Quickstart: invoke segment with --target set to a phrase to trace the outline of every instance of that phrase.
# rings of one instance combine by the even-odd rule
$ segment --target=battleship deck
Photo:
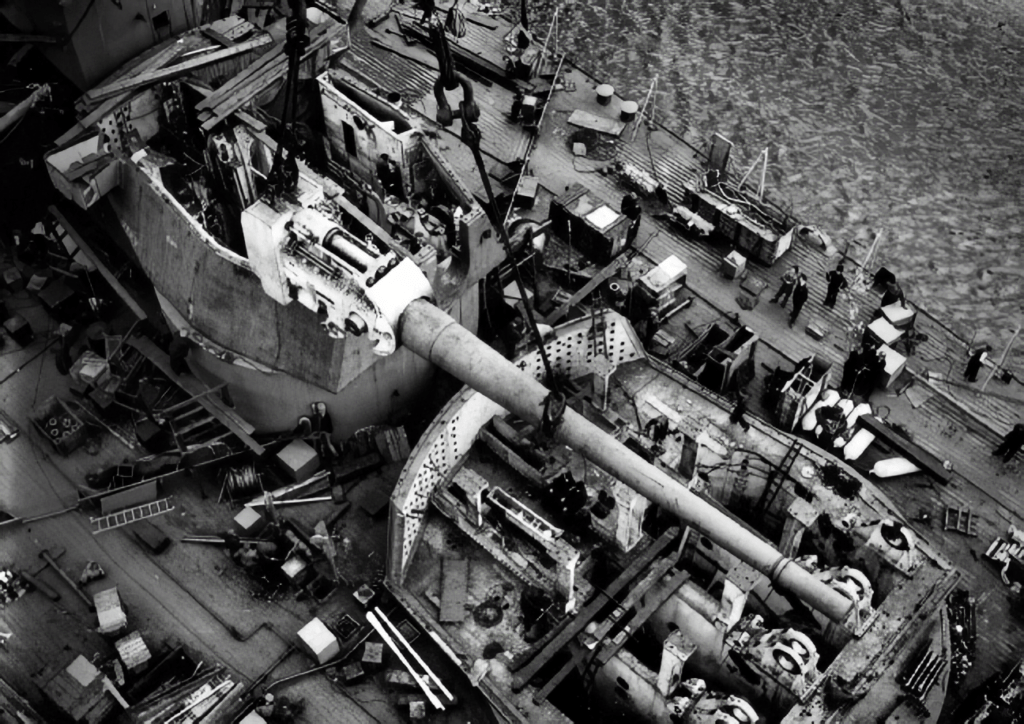
[[[694,187],[704,164],[702,152],[661,124],[628,123],[618,137],[603,135],[586,157],[574,157],[569,139],[579,129],[568,121],[576,109],[609,119],[617,119],[618,96],[606,107],[597,104],[593,88],[600,82],[579,69],[566,67],[549,101],[535,149],[528,159],[529,174],[540,180],[541,189],[533,208],[510,213],[545,220],[552,200],[573,183],[580,183],[612,205],[627,191],[614,174],[600,171],[619,158],[648,173],[668,189],[669,207],[647,197],[640,200],[646,209],[636,241],[651,266],[674,254],[687,263],[687,285],[711,316],[735,314],[762,337],[759,361],[790,369],[796,361],[814,354],[828,359],[838,371],[878,305],[879,293],[869,286],[874,269],[864,269],[865,283],[853,284],[832,310],[823,305],[825,273],[837,263],[819,249],[797,242],[772,266],[749,263],[748,275],[766,284],[758,305],[748,310],[738,306],[739,283],[722,278],[718,269],[732,247],[679,232],[679,227],[656,215],[685,200],[684,187]],[[914,302],[912,294],[909,303],[917,312],[916,330],[928,336],[908,359],[906,376],[894,389],[913,379],[910,393],[877,392],[871,401],[877,414],[909,431],[918,446],[953,466],[952,483],[941,487],[923,473],[906,476],[880,484],[910,518],[925,510],[932,516],[931,526],[913,525],[965,570],[965,583],[980,599],[978,657],[965,685],[970,688],[1010,661],[1024,641],[1019,627],[1002,625],[1009,619],[1009,601],[995,569],[976,560],[989,541],[1024,520],[1024,506],[1019,499],[1020,461],[1003,464],[989,452],[1022,414],[1024,397],[1019,383],[993,381],[983,394],[976,384],[957,383],[969,343]],[[429,90],[436,64],[428,50],[406,47],[395,33],[381,25],[378,44],[357,44],[345,67],[364,64],[391,69],[380,85],[383,92],[400,90],[415,109],[432,117]],[[787,326],[787,312],[768,302],[783,272],[796,263],[808,276],[812,293],[795,327]],[[977,540],[942,530],[941,515],[948,506],[971,508],[979,522]],[[514,92],[500,85],[475,85],[484,112],[508,113]],[[499,52],[504,26],[482,41],[475,33],[462,41],[486,56]],[[495,161],[508,164],[506,136],[489,137],[483,123],[483,150]],[[824,339],[816,340],[804,331],[812,321],[827,330]],[[483,194],[471,164],[462,165],[479,196]],[[406,60],[382,46],[396,47],[406,57],[419,52],[420,62]],[[458,147],[458,124],[447,132],[451,146]],[[855,258],[847,258],[848,277],[857,273],[859,265]],[[677,315],[676,323],[697,314],[696,307]],[[754,383],[752,399],[758,400],[763,374]],[[631,96],[640,99],[646,90],[636,88]]]
[[[979,659],[967,683],[971,686],[1010,658],[1011,649],[1024,643],[1019,628],[1010,626],[1001,582],[990,567],[972,562],[971,550],[982,549],[1011,522],[1019,526],[1023,517],[1017,498],[1017,464],[1001,465],[987,454],[1020,412],[1017,389],[996,381],[991,388],[1004,395],[979,395],[971,386],[942,383],[930,382],[923,373],[937,368],[955,378],[966,343],[920,309],[917,328],[930,336],[907,365],[920,375],[912,389],[927,392],[920,406],[908,405],[908,396],[875,396],[874,406],[913,433],[916,444],[953,464],[954,481],[939,488],[923,475],[914,475],[881,485],[908,517],[925,506],[934,514],[931,530],[914,523],[921,534],[955,561],[965,574],[965,581],[979,598]],[[751,274],[774,288],[783,269],[796,262],[812,277],[812,296],[795,330],[785,325],[785,313],[768,303],[768,291],[752,311],[737,306],[738,283],[718,276],[718,267],[729,249],[716,243],[687,238],[664,220],[653,218],[654,200],[644,199],[647,210],[638,239],[649,265],[675,254],[688,264],[688,284],[702,303],[671,321],[735,312],[762,336],[761,362],[788,365],[815,352],[841,366],[846,354],[848,318],[845,299],[833,311],[822,307],[823,272],[834,264],[817,250],[798,244],[773,267],[751,266]],[[695,183],[702,165],[702,154],[666,129],[640,127],[632,142],[633,123],[618,138],[593,148],[588,158],[575,159],[569,147],[568,137],[577,130],[567,119],[579,108],[597,116],[615,117],[618,99],[609,107],[598,106],[592,93],[596,81],[577,69],[567,69],[563,88],[556,90],[549,104],[536,151],[530,156],[530,170],[543,186],[530,216],[545,218],[552,199],[571,183],[580,182],[614,204],[625,191],[615,177],[597,171],[613,158],[623,158],[665,183],[672,203],[682,202],[681,186]],[[40,452],[38,440],[20,440],[18,453],[5,452],[4,509],[18,516],[46,513],[72,504],[75,480],[98,461],[81,457],[55,461]],[[365,38],[395,46],[396,35],[353,37],[354,51],[342,61],[350,72],[372,78],[377,88],[402,92],[410,107],[433,118],[431,56],[420,49],[400,48],[405,55],[421,54],[420,60],[404,60]],[[283,643],[264,633],[270,643],[237,648],[204,611],[178,591],[173,619],[181,622],[189,642],[221,654],[247,676],[257,676],[264,661],[253,663],[251,654],[284,651]],[[475,84],[486,117],[482,122],[485,151],[496,170],[520,160],[533,146],[523,129],[500,121],[512,102],[512,90],[500,84]],[[98,558],[123,558],[155,578],[163,574],[140,557],[120,532],[101,539],[89,536],[85,520],[75,516],[31,525],[31,535],[50,542],[67,533],[82,544],[81,553]],[[22,368],[21,376],[40,374],[37,388],[9,383],[4,404],[15,398],[19,416],[36,402],[37,390],[57,387],[47,355],[31,360],[41,343],[5,356],[2,373]],[[939,513],[948,505],[968,505],[979,515],[979,537],[974,541],[942,530]],[[147,609],[163,613],[156,586],[135,572],[132,587]],[[458,140],[458,125],[446,133],[446,149],[473,180],[468,153]],[[851,294],[859,323],[874,310],[874,292],[859,287]],[[467,40],[491,55],[501,50],[493,35],[472,26]],[[823,320],[831,331],[823,341],[812,340],[803,330],[811,319]],[[352,721],[369,720],[356,705],[324,714]],[[30,529],[18,530],[17,556],[29,553]],[[71,619],[85,627],[88,614],[72,612]],[[22,654],[26,643],[13,639],[10,647]],[[200,511],[203,504],[195,500],[185,510]],[[68,618],[56,615],[48,623],[58,625]],[[213,590],[218,582],[214,576],[204,584]],[[19,483],[32,480],[42,484],[27,488]],[[181,571],[192,572],[195,564],[185,562]]]

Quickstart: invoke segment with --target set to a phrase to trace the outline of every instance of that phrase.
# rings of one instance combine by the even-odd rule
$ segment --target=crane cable
[[[513,274],[532,336],[536,344],[544,367],[548,385],[551,391],[544,401],[544,409],[541,421],[541,431],[550,438],[561,421],[566,405],[566,399],[556,379],[531,307],[528,301],[524,282],[518,264],[511,263]],[[508,259],[512,262],[514,256],[512,246],[500,214],[480,149],[481,134],[474,121],[466,115],[472,116],[472,95],[468,81],[462,80],[465,90],[469,90],[455,115],[461,117],[462,127],[461,138],[471,151],[486,194],[488,203],[486,210],[493,226],[497,229]],[[459,84],[454,68],[454,63],[444,32],[436,21],[430,29],[439,66],[441,83],[450,90]]]
[[[294,189],[298,181],[298,166],[295,158],[298,144],[295,132],[295,119],[298,105],[299,73],[302,56],[308,44],[306,13],[306,5],[304,0],[290,0],[292,13],[287,21],[285,47],[288,58],[288,68],[282,92],[284,100],[280,122],[280,136],[267,180],[271,193],[276,194]]]

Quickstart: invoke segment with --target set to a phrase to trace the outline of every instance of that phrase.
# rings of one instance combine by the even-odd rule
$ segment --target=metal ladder
[[[592,324],[590,334],[593,344],[593,354],[594,358],[601,356],[608,358],[607,343],[607,322],[605,321],[603,299],[598,295],[591,307],[591,320]]]
[[[764,489],[755,509],[758,513],[762,513],[768,510],[780,490],[789,471],[803,447],[798,440],[793,440],[779,464],[769,472],[768,478]]]
[[[130,508],[103,516],[90,518],[94,535],[142,520],[166,513],[175,508],[169,497],[152,502]]]

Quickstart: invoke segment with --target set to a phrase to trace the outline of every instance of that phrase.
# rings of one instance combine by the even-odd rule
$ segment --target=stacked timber
[[[941,675],[948,662],[945,658],[930,650],[925,650],[911,660],[910,664],[897,676],[897,680],[905,691],[909,693],[915,702],[922,705],[929,690],[936,682]]]
[[[288,67],[288,59],[285,44],[280,44],[266,53],[242,72],[236,75],[201,102],[197,107],[203,131],[208,133],[223,120],[250,102],[284,77]],[[328,21],[313,27],[309,34],[309,42],[302,58],[303,63],[316,56],[311,75],[315,75],[321,64],[326,62],[327,53],[319,54],[322,49],[329,48],[332,41],[343,36],[347,42],[348,25],[341,23]]]
[[[105,82],[81,96],[76,103],[76,111],[85,115],[54,144],[60,148],[83,133],[91,131],[98,122],[126,104],[137,91],[161,80],[155,73],[169,69],[175,71],[172,76],[206,67],[205,63],[213,63],[212,67],[220,65],[215,58],[205,55],[191,61],[187,69],[183,69],[184,63],[170,67],[188,53],[209,49],[227,42],[233,44],[255,31],[255,26],[238,17],[229,17],[202,27],[199,33],[186,34],[147,54],[142,59],[119,70]],[[263,34],[264,40],[259,45],[229,59],[239,63],[246,62],[254,53],[262,51],[270,43],[270,35]],[[225,40],[221,41],[213,40],[207,33],[212,33]]]
[[[235,681],[223,667],[202,666],[195,674],[184,682],[170,684],[160,688],[148,697],[129,708],[123,718],[132,724],[167,724],[171,722],[196,721],[207,717],[204,721],[222,721],[223,712],[237,703],[242,684]]]
[[[104,100],[114,98],[122,98],[131,91],[189,73],[197,69],[240,56],[239,60],[244,61],[274,42],[269,34],[258,32],[255,26],[238,17],[230,17],[202,27],[196,32],[187,34],[172,41],[137,64],[121,69],[105,82],[86,92],[76,103],[79,111],[92,110]]]

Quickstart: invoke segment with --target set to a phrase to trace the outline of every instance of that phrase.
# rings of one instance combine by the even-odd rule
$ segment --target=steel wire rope
[[[471,116],[475,107],[471,95],[467,93],[467,97],[460,106],[462,129],[462,139],[471,151],[487,197],[487,212],[492,224],[497,230],[507,256],[512,264],[514,277],[528,324],[544,366],[548,384],[553,392],[545,400],[542,426],[549,431],[560,421],[565,405],[565,397],[561,392],[528,298],[519,265],[513,263],[514,256],[507,230],[498,211],[498,207],[480,149],[481,134]],[[453,87],[458,80],[454,67],[454,61],[444,32],[436,19],[430,29],[439,66],[440,81],[444,89]],[[471,88],[466,80],[460,80],[466,88]]]

